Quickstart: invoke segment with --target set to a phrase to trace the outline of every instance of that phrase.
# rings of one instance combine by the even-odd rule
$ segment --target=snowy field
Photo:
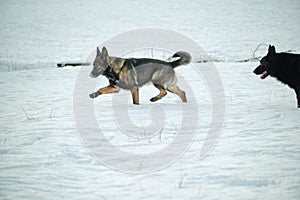
[[[186,3],[179,1],[132,1],[128,2],[116,1],[105,2],[80,0],[72,2],[64,1],[44,1],[30,0],[25,2],[16,0],[0,2],[0,42],[0,108],[1,112],[0,125],[0,199],[206,199],[300,199],[300,110],[296,108],[296,97],[291,89],[272,78],[261,80],[252,73],[258,62],[238,62],[252,57],[252,53],[260,43],[274,44],[278,51],[289,51],[300,53],[300,4],[298,0],[292,1],[197,1]],[[179,79],[179,84],[187,93],[188,101],[193,94],[195,99],[185,104],[180,102],[176,96],[169,94],[160,101],[152,103],[148,100],[157,93],[157,89],[149,85],[140,89],[141,106],[133,106],[127,90],[113,95],[100,96],[94,100],[89,99],[88,94],[107,83],[104,78],[98,79],[97,85],[89,86],[96,81],[86,75],[87,84],[81,86],[89,88],[79,99],[93,105],[95,118],[107,141],[117,148],[135,155],[151,154],[167,148],[177,136],[178,131],[189,129],[180,123],[185,114],[180,111],[187,108],[190,122],[197,121],[196,131],[190,133],[195,135],[188,143],[188,148],[184,152],[170,151],[168,155],[157,155],[161,162],[173,155],[176,159],[149,172],[137,171],[144,168],[142,161],[138,170],[134,165],[124,170],[103,162],[84,145],[78,122],[75,116],[78,111],[76,105],[76,89],[81,68],[56,68],[56,63],[62,61],[84,61],[98,45],[119,34],[128,31],[150,27],[167,29],[184,35],[194,41],[217,63],[194,63],[176,69]],[[219,135],[214,138],[217,142],[212,144],[207,155],[201,156],[214,115],[213,108],[213,95],[204,79],[195,72],[195,64],[203,70],[214,65],[224,88],[225,113],[223,126]],[[152,111],[163,112],[164,122],[160,130],[154,134],[147,128],[152,121]],[[125,134],[121,127],[127,114],[132,123],[142,131]],[[118,156],[111,156],[111,162],[128,166],[128,159],[120,160]],[[254,56],[263,56],[268,48],[262,45]],[[149,50],[148,54],[136,52],[134,56],[153,57],[153,52]],[[124,108],[129,110],[124,116],[116,113]],[[190,90],[185,87],[184,81],[188,84]],[[88,119],[85,128],[91,123]],[[161,57],[154,51],[155,57]],[[172,55],[167,54],[160,59]]]

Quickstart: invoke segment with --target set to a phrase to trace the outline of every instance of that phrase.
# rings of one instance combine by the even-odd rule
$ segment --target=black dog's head
[[[267,77],[268,75],[272,75],[270,64],[270,58],[276,54],[275,47],[276,46],[273,46],[269,45],[268,52],[269,53],[260,60],[260,65],[252,72],[256,74],[256,75],[260,75],[260,78],[263,79]]]

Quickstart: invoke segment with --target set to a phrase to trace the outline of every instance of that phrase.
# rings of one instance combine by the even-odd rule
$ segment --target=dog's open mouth
[[[269,75],[267,71],[264,71],[261,75],[260,73],[260,78],[263,79],[264,79]]]

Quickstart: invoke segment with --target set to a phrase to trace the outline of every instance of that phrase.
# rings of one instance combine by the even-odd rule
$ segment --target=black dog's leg
[[[297,99],[297,104],[299,109],[300,107],[300,87],[294,89],[296,93]]]

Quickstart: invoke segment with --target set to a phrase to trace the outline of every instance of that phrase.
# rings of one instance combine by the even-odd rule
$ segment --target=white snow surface
[[[296,100],[294,92],[285,85],[270,77],[262,81],[252,73],[258,62],[235,62],[241,60],[250,58],[259,43],[274,44],[279,52],[290,50],[296,53],[300,51],[300,4],[298,0],[281,1],[261,0],[245,1],[232,0],[220,1],[192,1],[188,2],[176,1],[90,1],[86,0],[68,1],[51,0],[47,1],[30,0],[26,1],[11,0],[13,1],[0,1],[0,42],[0,112],[0,199],[180,199],[300,199],[300,110],[296,108]],[[174,162],[157,171],[138,174],[119,171],[108,167],[91,155],[82,143],[74,118],[73,95],[79,69],[71,67],[56,68],[56,62],[71,60],[84,60],[97,45],[118,34],[132,30],[149,27],[168,29],[183,34],[196,42],[215,60],[219,61],[214,64],[221,78],[225,93],[225,116],[221,134],[209,154],[204,158],[200,158],[200,152],[206,137],[212,116],[212,102],[210,92],[202,78],[193,73],[193,64],[176,69],[179,79],[179,86],[183,77],[192,88],[197,100],[199,117],[196,135],[188,149]],[[123,91],[117,94],[101,96],[94,100],[95,113],[97,120],[108,141],[119,148],[136,154],[154,152],[167,146],[180,126],[180,107],[192,105],[181,103],[175,95],[169,94],[163,99],[154,103],[149,102],[149,98],[156,94],[157,90],[151,84],[140,89],[141,106],[134,106],[128,100],[128,91]],[[125,103],[115,106],[129,106],[131,120],[142,127],[151,123],[150,109],[154,106],[162,106],[166,112],[167,123],[162,133],[151,138],[137,139],[124,134],[114,122],[112,98],[125,99]],[[263,56],[267,50],[267,46],[262,46],[255,56]],[[100,78],[99,85],[104,86],[107,80]],[[85,94],[93,92],[95,88]]]

